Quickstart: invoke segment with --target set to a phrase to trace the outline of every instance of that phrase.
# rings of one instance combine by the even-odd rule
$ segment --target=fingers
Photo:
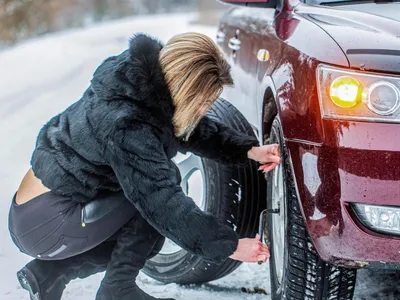
[[[264,159],[257,161],[261,164],[278,163],[278,165],[281,161],[281,160],[280,156],[273,155],[269,155],[263,158]]]
[[[268,168],[274,165],[278,165],[275,163],[264,163],[266,164],[262,164],[259,168],[259,170],[263,171]]]
[[[253,262],[264,263],[265,263],[270,256],[270,254],[268,248],[265,244],[260,241],[261,238],[259,234],[257,234],[255,238],[256,242],[257,240],[256,249],[256,254],[255,261]]]
[[[261,263],[265,263],[266,261],[270,256],[270,254],[267,247],[264,245],[260,245],[259,252],[258,250],[257,259],[256,257],[257,262]]]
[[[271,163],[265,163],[261,165],[258,169],[258,170],[262,171],[269,166],[273,164]]]
[[[274,144],[272,145],[271,154],[273,155],[270,160],[272,162],[280,163],[281,160],[279,150],[279,146],[278,144]]]
[[[279,150],[279,145],[277,144],[268,144],[270,145],[265,145],[258,147],[254,147],[255,151],[253,149],[249,151],[248,157],[261,163],[261,164],[268,163],[280,163],[281,161]]]
[[[260,247],[260,252],[258,253],[259,257],[260,255],[264,255],[267,256],[268,259],[270,257],[270,253],[268,249],[265,249],[263,246],[261,249]]]
[[[278,164],[279,163],[267,163],[269,164],[265,164],[259,167],[259,170],[264,172],[265,173],[266,173],[274,169]]]
[[[256,238],[255,238],[257,242],[257,244],[259,251],[263,252],[264,251],[268,252],[269,254],[269,250],[267,246],[267,245],[264,244],[261,240],[261,238],[259,234],[256,234]]]
[[[258,251],[260,252],[257,254],[261,255],[259,254],[268,255],[270,254],[268,248],[264,245],[265,246],[260,245]]]
[[[277,156],[280,156],[279,151],[279,145],[277,144],[273,144],[273,149],[272,153]]]
[[[264,172],[270,169],[271,169],[271,168],[274,164],[275,163],[271,163],[263,165],[258,169]]]
[[[269,158],[269,162],[275,163],[279,163],[281,162],[281,158],[279,156],[275,155],[274,155],[270,157]]]
[[[274,169],[278,164],[276,163],[272,163],[271,165],[266,168],[263,169],[264,173],[266,173]]]
[[[231,255],[230,258],[244,262],[256,263],[254,262],[264,263],[270,256],[267,246],[260,241],[261,238],[259,234],[256,234],[255,238],[248,238],[240,239],[238,247],[234,254]]]
[[[257,256],[257,262],[265,263],[269,257],[269,255],[261,255]]]
[[[260,242],[261,244],[262,250],[265,251],[269,252],[269,250],[267,246],[268,245],[264,245],[266,244]]]
[[[279,145],[275,143],[276,144],[269,144],[264,146],[269,154],[273,154],[274,155],[279,156]]]

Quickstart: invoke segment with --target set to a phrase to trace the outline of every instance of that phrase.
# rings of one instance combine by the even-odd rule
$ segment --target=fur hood
[[[128,49],[119,55],[108,58],[98,67],[94,74],[91,87],[98,101],[126,101],[131,102],[133,110],[140,110],[151,111],[157,118],[156,123],[162,120],[164,124],[172,122],[174,111],[174,105],[159,62],[159,55],[163,46],[161,42],[156,39],[144,34],[137,34],[131,38]],[[148,114],[145,119],[148,120]]]

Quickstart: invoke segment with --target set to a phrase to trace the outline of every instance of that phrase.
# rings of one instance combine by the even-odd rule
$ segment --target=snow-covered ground
[[[29,160],[39,129],[50,117],[64,109],[79,98],[88,85],[94,70],[99,63],[107,57],[123,51],[127,46],[129,37],[136,32],[145,32],[158,37],[164,41],[176,33],[186,31],[199,31],[214,37],[216,31],[214,27],[195,26],[189,23],[196,17],[192,13],[144,18],[134,18],[110,23],[83,30],[73,30],[28,41],[0,53],[0,189],[1,193],[0,208],[0,300],[9,300],[28,299],[26,292],[20,289],[14,273],[31,259],[20,253],[11,242],[7,228],[7,215],[12,195],[16,190],[21,179],[29,167]],[[162,285],[141,273],[138,284],[157,297],[174,297],[178,299],[198,300],[207,298],[237,300],[241,299],[266,300],[270,299],[269,295],[255,295],[242,292],[242,287],[252,290],[256,287],[262,288],[269,292],[269,272],[268,265],[244,264],[232,274],[222,279],[202,286],[182,287],[174,284]],[[381,299],[388,300],[400,299],[399,283],[400,273],[389,274],[364,271],[360,271],[355,300]],[[68,286],[63,298],[67,300],[82,300],[93,299],[102,276],[99,274],[88,279],[73,282]]]

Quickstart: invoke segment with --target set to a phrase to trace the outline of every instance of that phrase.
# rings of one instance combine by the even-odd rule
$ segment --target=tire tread
[[[259,199],[265,199],[265,178],[256,171],[257,163],[250,161],[247,167],[243,167],[220,165],[213,161],[206,159],[202,159],[214,168],[218,168],[219,180],[225,188],[220,193],[221,207],[225,207],[225,211],[221,209],[219,212],[221,216],[220,221],[224,220],[232,214],[235,215],[235,219],[231,219],[232,223],[236,226],[236,230],[240,238],[247,237],[254,237],[257,232],[259,215],[266,205],[263,201],[259,201]],[[178,274],[160,274],[149,268],[144,270],[146,274],[153,278],[166,283],[174,282],[180,284],[200,284],[221,278],[232,272],[240,266],[241,262],[228,259],[223,264],[219,265],[209,263],[199,257],[197,260],[190,262],[185,271]],[[210,111],[208,116],[235,129],[249,134],[254,135],[253,130],[244,117],[233,105],[223,99],[219,99]],[[232,175],[236,177],[246,201],[241,201],[233,204],[232,197],[237,191],[237,186],[230,186]],[[232,207],[231,211],[227,211],[226,207]]]
[[[321,260],[318,255],[307,232],[303,217],[300,208],[289,162],[289,157],[282,138],[279,121],[277,119],[273,122],[273,126],[278,134],[277,140],[281,145],[281,150],[283,158],[284,170],[284,175],[286,179],[287,215],[287,232],[288,252],[287,265],[285,270],[286,274],[283,282],[284,286],[282,290],[284,291],[283,299],[310,300],[350,300],[353,298],[356,275],[356,271],[351,269],[347,269],[331,265]],[[282,295],[277,295],[276,285],[274,278],[273,262],[271,262],[271,273],[272,299],[275,300],[281,299]],[[301,269],[302,265],[306,269]]]

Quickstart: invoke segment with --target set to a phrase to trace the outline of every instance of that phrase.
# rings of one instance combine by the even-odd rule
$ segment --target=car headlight
[[[400,207],[386,206],[370,205],[357,203],[352,205],[355,211],[358,218],[364,225],[372,230],[384,233],[400,235]]]
[[[352,71],[320,65],[318,68],[317,77],[319,97],[323,118],[374,121],[400,123],[400,77]]]

